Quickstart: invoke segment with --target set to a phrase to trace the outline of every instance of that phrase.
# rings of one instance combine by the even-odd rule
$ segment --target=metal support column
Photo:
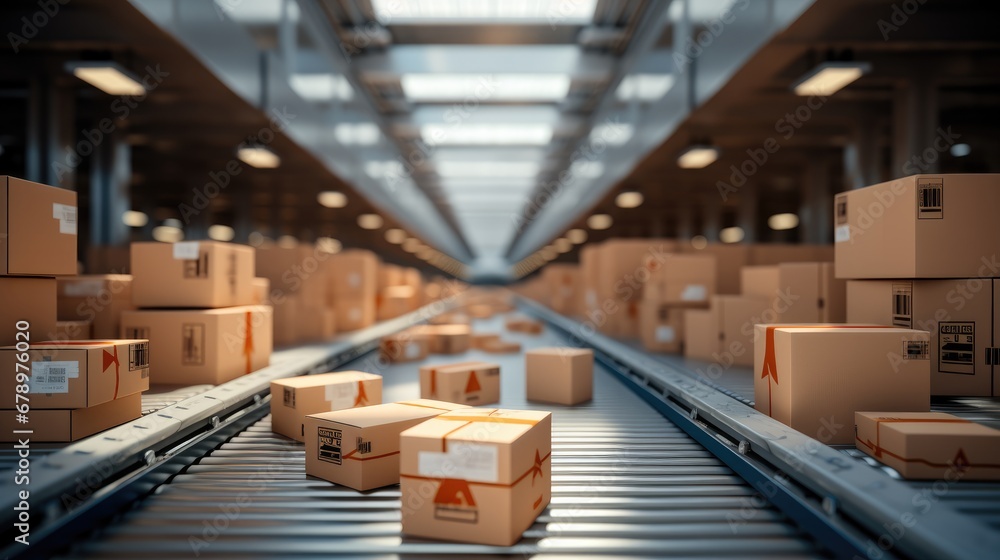
[[[893,106],[893,152],[891,173],[894,178],[921,173],[937,173],[941,154],[936,151],[933,143],[939,120],[937,85],[922,77],[908,80],[897,84]]]
[[[711,242],[715,242],[719,240],[719,233],[722,227],[722,205],[717,193],[713,189],[711,193],[704,197],[702,203],[702,213],[703,217],[702,224],[702,234]]]
[[[90,244],[107,246],[124,245],[130,241],[130,229],[121,221],[122,214],[131,208],[130,192],[131,172],[131,148],[125,140],[125,131],[118,130],[104,137],[103,141],[96,144],[90,159],[90,203],[89,207],[90,225]]]
[[[737,225],[744,230],[744,243],[753,243],[761,240],[762,235],[758,235],[757,229],[759,204],[758,203],[758,192],[759,186],[752,182],[745,185],[740,189],[739,198],[739,206],[737,212]]]
[[[69,87],[58,87],[49,75],[42,73],[31,80],[29,84],[28,111],[26,138],[26,179],[72,190],[76,189],[76,169],[83,154],[76,153],[74,144],[76,138],[75,107],[75,90]]]
[[[832,222],[831,218],[833,194],[831,190],[829,167],[830,163],[826,156],[819,155],[808,158],[802,174],[800,206],[799,212],[800,222],[800,237],[803,242],[823,244],[832,242]]]
[[[882,181],[879,163],[880,159],[879,155],[878,122],[877,116],[873,114],[867,114],[857,119],[850,141],[844,150],[845,186],[849,189],[862,188]]]

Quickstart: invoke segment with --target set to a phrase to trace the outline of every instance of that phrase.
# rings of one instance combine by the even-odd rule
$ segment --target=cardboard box
[[[306,416],[312,414],[380,404],[382,403],[382,377],[371,373],[355,371],[339,372],[301,376],[276,380],[271,382],[271,423],[272,431],[300,442],[304,441]]]
[[[554,311],[566,315],[573,315],[581,313],[582,293],[582,273],[578,265],[556,263],[545,266],[540,274],[548,289],[548,304]]]
[[[480,333],[472,332],[470,335],[470,347],[474,349],[483,349],[486,345],[498,342],[500,341],[500,335],[493,333]]]
[[[136,393],[87,408],[71,409],[32,409],[28,415],[29,420],[27,424],[17,423],[17,410],[0,410],[0,441],[9,442],[16,441],[19,434],[13,434],[13,430],[33,430],[29,437],[33,443],[76,441],[97,433],[140,418],[142,414],[142,401],[140,393]]]
[[[415,291],[412,287],[406,286],[393,286],[385,289],[379,293],[377,315],[379,320],[386,320],[398,317],[410,312],[413,308],[412,305]]]
[[[505,321],[505,328],[511,332],[517,332],[535,335],[543,333],[544,328],[541,322],[525,318],[513,317],[515,318],[510,318]]]
[[[273,309],[268,306],[243,306],[219,309],[197,310],[145,310],[127,311],[122,314],[122,331],[124,336],[148,338],[156,358],[149,367],[153,382],[160,384],[220,384],[269,365],[272,348]]]
[[[771,301],[765,298],[754,296],[717,295],[711,298],[710,307],[706,316],[689,311],[685,321],[684,339],[685,343],[684,352],[685,357],[730,363],[734,365],[753,366],[754,325],[760,323],[773,323],[778,320],[778,314],[774,307],[780,300]]]
[[[113,246],[91,245],[86,248],[86,265],[85,270],[88,275],[96,275],[113,274],[128,275],[130,272],[130,248],[127,246]]]
[[[479,406],[500,402],[500,366],[494,363],[482,362],[464,362],[451,364],[435,364],[421,367],[419,371],[420,379],[420,396],[424,399],[431,399],[473,406]]]
[[[775,265],[755,265],[743,267],[740,272],[741,294],[748,296],[757,296],[765,298],[773,298],[780,291],[781,285],[779,267]]]
[[[959,480],[1000,480],[1000,431],[950,414],[930,412],[868,412],[858,411],[855,415],[856,447],[897,471],[906,479],[944,480],[949,483]]]
[[[802,263],[786,263],[779,265],[779,300],[783,292],[796,299],[783,307],[779,315],[781,321],[787,323],[842,323],[848,320],[846,312],[846,282],[835,277],[833,262],[804,262]]]
[[[667,304],[644,301],[640,307],[640,339],[645,349],[656,352],[680,353],[683,347],[684,333],[684,315],[687,308]]]
[[[331,282],[331,294],[337,314],[337,327],[343,331],[351,331],[371,326],[376,321],[376,307],[378,258],[371,251],[349,250],[333,255],[330,260]]]
[[[111,340],[97,341],[35,342],[28,351],[30,382],[30,409],[70,409],[92,407],[121,397],[148,390],[150,381],[149,358],[150,345],[147,340]],[[23,371],[18,365],[21,354],[12,346],[0,348],[0,364],[12,375],[4,376],[0,391],[0,409],[15,408],[15,371]]]
[[[997,241],[1000,237],[1000,223],[995,218],[995,209],[1000,206],[1000,174],[940,174],[936,175],[916,175],[838,194],[834,206],[836,272],[837,278],[856,279],[1000,277],[1000,266],[996,265]]]
[[[297,325],[298,329],[297,342],[306,342],[324,341],[332,339],[336,334],[336,314],[328,308],[318,305],[310,305],[306,302],[299,301]]]
[[[62,277],[57,279],[57,300],[58,320],[63,321],[90,320],[93,324],[93,337],[100,339],[117,338],[120,334],[120,316],[123,311],[134,309],[132,302],[132,276],[120,274],[88,275],[72,277]]]
[[[710,244],[700,249],[693,247],[690,242],[680,243],[680,252],[715,257],[716,263],[716,277],[715,286],[717,294],[740,294],[740,270],[751,263],[751,249],[749,244]]]
[[[872,410],[926,412],[930,405],[929,334],[923,331],[866,325],[818,325],[812,326],[756,325],[756,342],[754,348],[754,385],[755,409],[825,444],[851,444],[855,439],[851,429],[856,411]]]
[[[1000,332],[996,317],[1000,295],[1000,280],[974,278],[942,280],[875,280],[847,282],[848,321],[882,324],[928,331],[930,335],[931,394],[957,396],[993,396],[1000,387],[1000,361],[993,356],[1000,357]]]
[[[74,341],[89,340],[93,339],[92,332],[92,323],[88,321],[57,321],[56,325],[55,334],[51,341]]]
[[[252,282],[253,290],[253,305],[270,305],[270,280],[267,278],[255,277]]]
[[[255,273],[257,277],[265,278],[269,281],[272,297],[276,293],[286,297],[298,297],[313,304],[326,305],[330,299],[329,272],[333,256],[321,250],[317,246],[310,244],[301,244],[285,247],[269,243],[255,248]]]
[[[308,415],[305,422],[306,474],[362,491],[400,483],[400,434],[405,430],[440,414],[467,407],[455,404],[429,400],[414,400]]]
[[[386,288],[393,286],[398,286],[403,284],[403,268],[399,266],[385,263],[379,263],[378,270],[378,290],[381,291]]]
[[[180,307],[187,308],[215,308],[251,305],[254,299],[254,249],[248,246],[210,241],[194,241],[174,243],[149,242],[133,243],[131,247],[131,265],[133,274],[132,297],[134,306],[149,308]]]
[[[428,324],[433,325],[448,325],[452,324],[467,325],[471,325],[471,319],[467,314],[456,312],[454,313],[448,313],[435,316],[428,319]]]
[[[486,342],[479,348],[484,352],[497,354],[504,353],[516,353],[521,351],[522,345],[516,342],[499,340]]]
[[[0,176],[0,275],[48,276],[73,275],[77,273],[78,213],[76,192],[32,182],[8,176]]]
[[[493,317],[496,313],[494,307],[488,304],[474,304],[466,307],[465,310],[470,317],[476,319],[488,319]]]
[[[471,330],[469,326],[460,324],[444,324],[440,325],[424,325],[412,328],[408,331],[415,337],[421,338],[427,341],[429,352],[436,354],[457,354],[466,352],[470,349],[471,341]]]
[[[445,413],[407,430],[401,434],[400,478],[403,508],[402,533],[410,536],[502,546],[515,544],[549,503],[551,494],[551,412],[484,409],[469,409]]]
[[[661,256],[660,262],[650,259],[648,263],[650,271],[648,279],[643,287],[642,300],[666,304],[675,304],[689,306],[707,305],[710,297],[715,294],[715,258],[711,256],[672,254]]]
[[[683,314],[683,330],[684,336],[683,353],[684,357],[709,361],[718,359],[720,346],[718,336],[718,326],[715,313],[707,309],[684,309]]]
[[[593,369],[594,355],[592,350],[566,347],[556,347],[530,350],[525,353],[526,395],[528,400],[561,404],[570,406],[591,400],[593,395]]]
[[[429,353],[428,341],[425,337],[415,336],[406,332],[383,337],[380,342],[380,352],[381,358],[387,362],[394,363],[417,361],[425,359]]]
[[[300,305],[298,299],[282,295],[280,301],[273,301],[272,305],[273,313],[273,344],[276,346],[288,346],[300,342],[299,315],[299,309]],[[334,314],[334,325],[336,328],[336,314]]]
[[[50,278],[0,277],[0,294],[3,294],[3,303],[0,307],[0,345],[14,344],[23,340],[24,334],[18,334],[17,324],[25,320],[28,324],[27,337],[29,342],[49,340],[55,336],[57,319],[56,304],[56,279]]]
[[[588,285],[585,295],[587,306],[587,318],[596,325],[599,331],[610,336],[633,338],[638,337],[638,302],[642,298],[643,282],[652,268],[662,264],[668,255],[677,251],[677,245],[673,240],[654,238],[650,239],[611,239],[600,244],[596,254],[586,253],[581,255],[585,268],[585,281],[592,281],[593,285]]]

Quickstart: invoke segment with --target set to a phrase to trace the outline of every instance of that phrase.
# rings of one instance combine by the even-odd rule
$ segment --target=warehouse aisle
[[[263,418],[178,475],[89,541],[81,542],[72,554],[91,557],[148,558],[196,555],[200,557],[264,557],[325,556],[335,553],[355,556],[416,555],[537,554],[741,557],[816,557],[822,554],[818,547],[719,460],[630,392],[599,364],[595,368],[595,401],[579,407],[540,406],[524,401],[523,354],[494,355],[473,351],[463,356],[432,355],[428,362],[456,362],[468,358],[496,361],[502,366],[502,406],[509,408],[542,408],[553,411],[553,496],[551,505],[515,547],[507,548],[426,541],[399,537],[399,488],[395,486],[362,494],[318,479],[304,477],[304,446],[269,432],[269,417]],[[385,403],[418,396],[417,363],[379,367],[372,352],[341,369],[362,369],[383,374]],[[540,336],[503,332],[504,338],[522,342],[524,349],[563,344],[562,338],[548,330]],[[475,322],[476,331],[502,332],[502,317]]]

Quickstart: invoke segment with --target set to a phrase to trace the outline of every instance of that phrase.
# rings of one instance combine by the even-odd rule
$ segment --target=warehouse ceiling
[[[276,112],[293,115],[265,146],[282,159],[278,169],[245,169],[186,230],[194,238],[213,223],[232,224],[240,241],[290,236],[307,242],[323,236],[379,251],[387,260],[410,264],[427,262],[452,273],[502,280],[528,272],[551,260],[576,259],[576,245],[559,237],[578,227],[593,241],[612,236],[717,236],[721,229],[740,224],[747,240],[826,241],[827,230],[815,203],[834,191],[901,174],[902,156],[922,149],[938,125],[958,126],[972,154],[941,153],[929,170],[996,171],[999,67],[995,3],[929,0],[910,13],[889,0],[439,0],[131,0],[128,4],[78,0],[61,7],[16,54],[4,53],[1,171],[19,175],[32,168],[32,103],[38,89],[53,85],[77,98],[71,126],[79,137],[112,111],[114,100],[66,73],[66,62],[109,56],[141,76],[147,64],[159,64],[172,73],[118,124],[131,152],[130,203],[154,219],[131,238],[148,238],[152,226],[174,217],[213,173],[226,168],[239,145],[259,135]],[[869,72],[822,104],[739,189],[723,198],[717,187],[777,130],[782,118],[808,101],[790,89],[808,71],[830,60],[867,63]],[[715,149],[719,160],[701,169],[680,169],[677,156],[694,144]],[[8,23],[34,17],[38,2],[3,2],[0,13]],[[784,232],[767,228],[766,217],[779,212],[798,213],[804,225]],[[93,158],[84,157],[75,182],[86,206]],[[326,190],[348,194],[345,207],[325,208],[316,197]],[[620,207],[614,197],[625,190],[644,197],[639,207]],[[385,219],[371,230],[359,227],[359,217],[374,212]],[[586,221],[594,213],[609,214],[611,226],[604,230]],[[932,91],[916,100],[907,91]]]

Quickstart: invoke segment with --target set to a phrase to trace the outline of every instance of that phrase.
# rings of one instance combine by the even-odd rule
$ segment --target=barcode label
[[[294,388],[288,387],[283,387],[283,405],[290,408],[296,408],[296,393]]]
[[[149,365],[149,343],[147,342],[129,344],[129,370],[134,371],[140,369],[148,369]]]
[[[182,324],[182,365],[204,365],[205,361],[205,326],[202,324]]]
[[[318,427],[318,459],[338,465],[342,465],[342,444],[343,436],[341,430],[334,429],[323,427]]]
[[[53,218],[58,220],[59,224],[59,230],[61,234],[77,235],[77,209],[75,206],[53,203]]]
[[[939,219],[943,218],[943,179],[937,178],[932,179],[920,179],[917,186],[918,206],[918,219]]]
[[[75,361],[42,361],[40,362],[32,362],[31,369],[30,393],[53,394],[69,393],[69,379],[79,378],[79,364]]]
[[[904,341],[903,346],[903,359],[910,360],[929,360],[929,341]]]
[[[835,200],[835,225],[842,225],[848,223],[847,202],[847,195],[838,195]]]
[[[184,278],[207,278],[209,275],[209,256],[207,252],[192,260],[184,260]]]
[[[905,328],[912,328],[912,286],[909,284],[892,284],[892,325]]]

